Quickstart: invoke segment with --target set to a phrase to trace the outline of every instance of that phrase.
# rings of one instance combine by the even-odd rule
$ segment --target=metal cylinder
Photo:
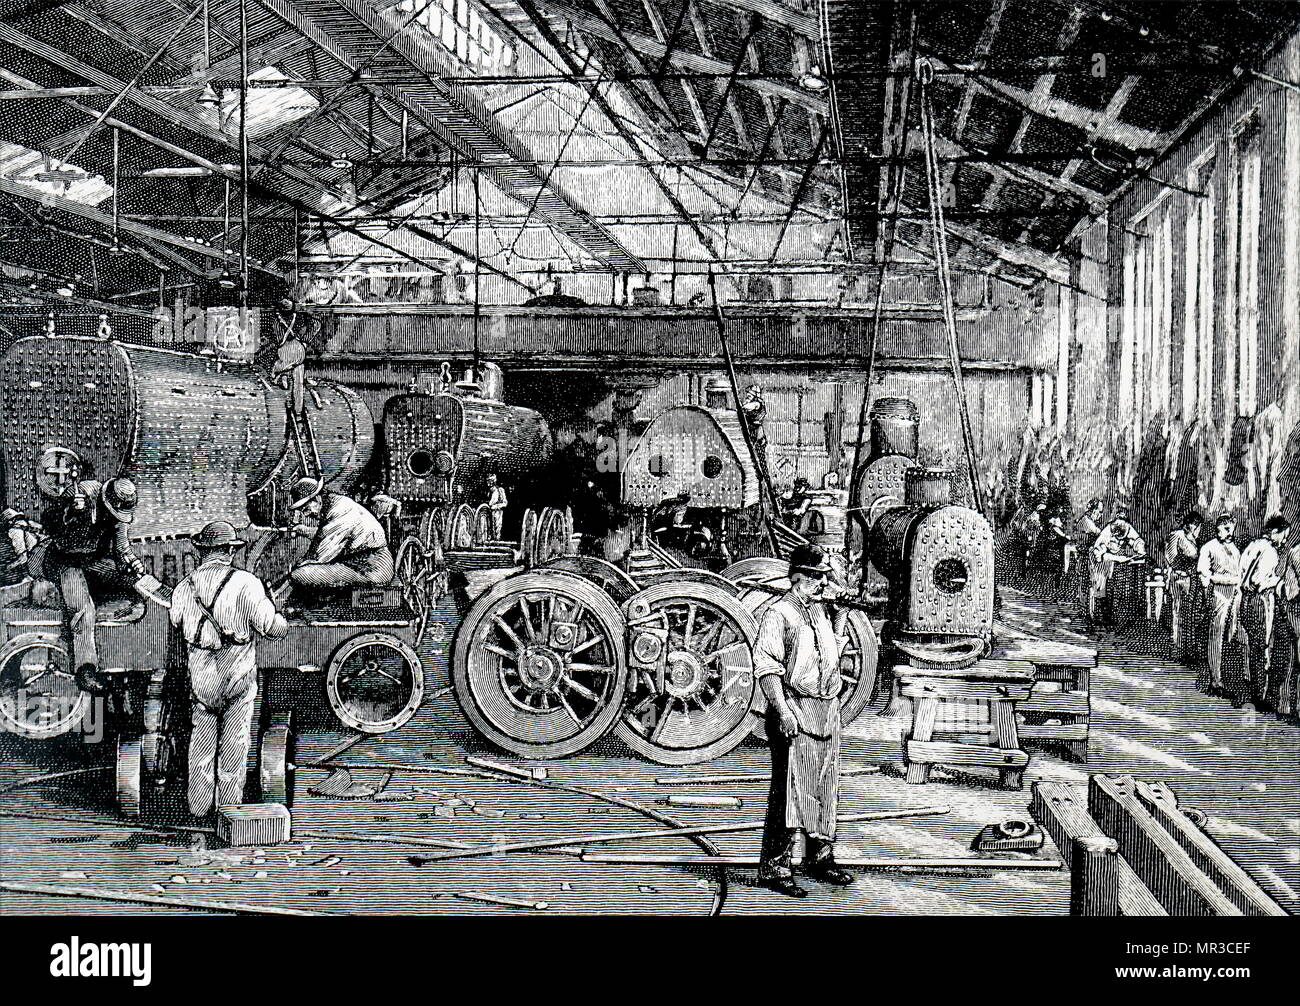
[[[500,402],[504,401],[504,379],[502,369],[495,363],[485,361],[479,363],[477,370],[477,377],[480,388],[479,396],[488,400]]]
[[[725,377],[716,375],[709,378],[705,385],[705,400],[706,407],[712,410],[717,409],[734,409],[734,402],[730,384]]]
[[[904,478],[904,501],[906,505],[922,505],[926,506],[947,505],[952,502],[952,483],[955,473],[949,469],[927,468],[917,468],[906,471]]]
[[[919,408],[910,399],[899,397],[882,397],[874,400],[870,412],[871,434],[871,450],[868,463],[880,457],[894,454],[916,459],[918,450]]]

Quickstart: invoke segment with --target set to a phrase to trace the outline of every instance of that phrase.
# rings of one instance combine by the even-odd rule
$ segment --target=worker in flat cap
[[[295,526],[298,532],[312,539],[307,556],[289,575],[299,595],[316,596],[353,587],[388,584],[394,576],[394,561],[383,526],[366,507],[346,495],[326,489],[318,478],[305,477],[297,480],[291,491],[290,509],[318,522],[314,526],[302,523]]]
[[[1236,641],[1240,630],[1241,576],[1241,554],[1233,540],[1236,522],[1232,514],[1224,513],[1215,520],[1216,536],[1200,547],[1196,572],[1208,600],[1211,620],[1209,634],[1207,660],[1209,668],[1211,692],[1221,693],[1224,685],[1222,674],[1223,648],[1226,640]]]
[[[146,568],[130,547],[128,532],[138,501],[137,487],[127,478],[112,478],[103,483],[92,480],[73,481],[53,491],[42,481],[42,492],[48,499],[39,524],[49,538],[41,568],[42,575],[57,587],[61,600],[77,683],[84,690],[99,696],[108,693],[108,682],[101,672],[95,632],[97,600],[130,595],[134,584],[147,574]]]
[[[762,618],[755,653],[755,672],[767,703],[765,725],[772,756],[772,774],[759,871],[759,883],[782,894],[802,898],[808,893],[794,880],[792,864],[794,842],[801,831],[806,838],[803,874],[833,885],[852,884],[852,876],[838,866],[833,858],[839,783],[841,655],[845,646],[847,609],[841,608],[831,617],[823,603],[839,590],[829,585],[833,569],[824,550],[813,544],[800,544],[789,555],[790,588],[770,604]]]
[[[198,566],[176,586],[171,598],[170,620],[184,638],[188,652],[192,730],[189,744],[188,805],[195,818],[209,817],[215,807],[242,803],[245,786],[254,702],[257,690],[255,637],[283,638],[287,631],[286,619],[278,613],[260,578],[233,565],[236,550],[245,544],[231,523],[220,520],[207,524],[191,541],[198,554]]]

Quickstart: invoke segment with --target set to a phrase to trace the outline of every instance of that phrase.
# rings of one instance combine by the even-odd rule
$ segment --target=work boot
[[[808,896],[807,890],[800,886],[792,876],[778,876],[767,878],[759,878],[760,885],[781,894],[796,898],[804,898]]]
[[[821,882],[837,886],[848,886],[854,882],[854,877],[831,859],[826,859],[807,867],[804,871],[805,875]]]

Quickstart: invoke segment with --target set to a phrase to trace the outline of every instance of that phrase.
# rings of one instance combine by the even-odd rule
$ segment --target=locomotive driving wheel
[[[625,691],[623,621],[619,610],[604,589],[578,575],[555,569],[522,573],[499,582],[476,602],[467,614],[456,637],[452,657],[452,682],[460,705],[472,724],[489,740],[508,751],[525,758],[564,757],[582,750],[605,734],[618,718]]]
[[[416,536],[407,536],[398,548],[395,561],[395,579],[401,586],[404,599],[416,621],[413,646],[418,647],[426,629],[431,607],[436,599],[432,596],[434,572],[430,555]]]
[[[424,693],[424,675],[419,657],[405,642],[386,632],[371,632],[352,637],[341,644],[329,660],[325,684],[328,701],[335,714],[345,725],[364,733],[376,734],[389,732],[405,724],[419,707]]]
[[[530,568],[533,564],[533,558],[536,553],[536,545],[538,525],[538,515],[536,511],[530,508],[524,511],[521,524],[520,539],[520,556],[525,566]]]
[[[735,749],[751,728],[749,712],[756,691],[753,651],[758,626],[753,617],[733,595],[709,583],[660,583],[643,589],[624,604],[633,658],[627,698],[615,732],[634,750],[659,764],[682,765],[707,761]]]
[[[47,739],[67,733],[81,722],[90,704],[90,696],[79,689],[71,672],[65,647],[55,635],[27,631],[0,645],[0,726],[6,731],[34,739]]]
[[[571,525],[566,524],[565,511],[548,507],[543,510],[538,521],[531,564],[535,566],[543,565],[553,559],[565,556],[569,551],[571,536]]]
[[[468,504],[461,503],[453,509],[447,522],[444,540],[444,546],[446,550],[467,550],[473,548],[475,541],[475,512]]]

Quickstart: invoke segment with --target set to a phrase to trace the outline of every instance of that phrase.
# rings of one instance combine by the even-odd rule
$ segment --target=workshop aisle
[[[1199,807],[1211,815],[1206,831],[1290,912],[1300,911],[1300,728],[1270,712],[1256,712],[1249,703],[1235,709],[1228,699],[1208,696],[1197,688],[1197,672],[1178,662],[1136,650],[1141,641],[1135,634],[1091,633],[1069,605],[1042,600],[1004,589],[1000,622],[1009,629],[1063,642],[1096,645],[1100,662],[1092,674],[1092,725],[1088,766],[1059,764],[1052,768],[1063,781],[1086,783],[1086,771],[1133,775],[1139,779],[1168,782],[1183,805]],[[1029,769],[1044,767],[1036,753]]]

